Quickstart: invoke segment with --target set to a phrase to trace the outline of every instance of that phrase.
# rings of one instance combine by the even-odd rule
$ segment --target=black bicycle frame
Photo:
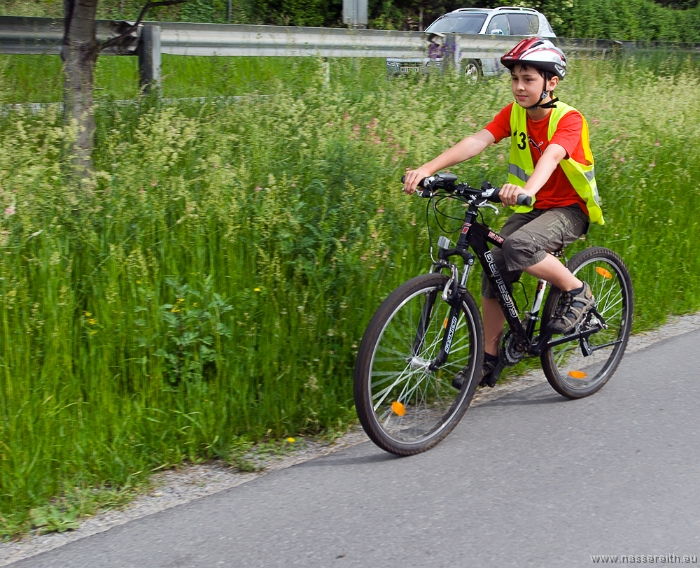
[[[515,302],[495,262],[488,244],[499,247],[503,245],[504,237],[482,224],[477,222],[478,212],[477,206],[471,203],[465,217],[457,244],[454,248],[440,251],[439,260],[436,269],[449,268],[450,264],[446,261],[449,257],[460,256],[467,266],[473,264],[473,255],[468,251],[471,247],[482,266],[500,305],[518,349],[532,356],[539,356],[546,349],[568,342],[580,340],[582,349],[586,355],[591,354],[587,339],[599,329],[590,329],[553,340],[548,332],[541,332],[537,340],[533,341],[535,325],[539,314],[532,314],[524,326],[520,319]],[[440,352],[430,367],[432,371],[444,364],[449,353],[453,332],[456,326],[460,308],[459,304],[462,291],[458,282],[454,282],[453,289],[449,291],[448,301],[452,307],[450,312],[448,330],[443,339]],[[428,310],[432,309],[431,301]]]

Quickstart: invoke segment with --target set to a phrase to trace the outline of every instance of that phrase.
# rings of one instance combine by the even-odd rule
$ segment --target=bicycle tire
[[[384,451],[401,456],[414,455],[430,449],[446,437],[459,422],[469,406],[479,382],[483,356],[483,328],[480,313],[473,297],[467,292],[462,296],[460,313],[447,362],[434,372],[426,368],[439,352],[450,307],[441,297],[448,279],[444,274],[432,273],[411,279],[392,292],[381,305],[370,321],[358,350],[354,379],[354,397],[358,417],[369,438]],[[453,389],[451,382],[458,371],[463,371],[465,379],[460,390]]]
[[[588,337],[594,352],[588,356],[584,356],[580,341],[573,341],[550,348],[541,354],[541,363],[545,376],[555,391],[567,398],[576,399],[591,395],[600,390],[611,378],[621,361],[630,335],[634,306],[634,294],[628,269],[617,253],[602,247],[595,247],[581,251],[572,257],[567,266],[578,278],[588,283],[596,300],[596,309],[609,327]],[[545,329],[557,306],[562,292],[552,286],[543,310],[542,329]]]

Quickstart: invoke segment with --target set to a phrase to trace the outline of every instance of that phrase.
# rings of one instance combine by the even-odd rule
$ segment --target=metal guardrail
[[[247,25],[234,25],[159,22],[143,22],[128,49],[103,51],[107,55],[138,55],[141,86],[148,88],[161,83],[161,54],[200,56],[314,56],[327,58],[344,57],[360,57],[420,60],[426,58],[428,45],[426,33],[379,30]],[[0,54],[60,54],[63,37],[63,19],[0,17]],[[518,36],[448,34],[448,44],[452,45],[449,64],[459,69],[462,61],[473,59],[484,60],[494,58],[510,49],[522,38]],[[568,39],[557,38],[553,40],[569,52],[602,52],[631,47],[615,41]],[[104,41],[119,34],[128,23],[99,20],[97,24],[97,40]]]
[[[0,54],[60,54],[64,30],[64,23],[62,19],[42,18],[8,17],[0,17]],[[104,41],[119,34],[124,22],[97,20],[97,41]],[[131,55],[136,52],[123,53],[113,50],[106,50],[102,54],[113,55]]]
[[[420,55],[427,49],[424,33],[377,30],[246,25],[187,24],[162,22],[158,24],[161,29],[161,53],[178,55],[235,56],[310,56],[333,57],[408,57]]]
[[[423,56],[427,48],[426,33],[378,30],[248,25],[234,25],[157,22],[144,22],[144,26],[156,26],[160,28],[160,52],[165,54],[209,56],[297,56],[407,58]],[[59,54],[63,35],[63,20],[44,18],[0,17],[0,54]],[[462,57],[479,58],[505,52],[522,38],[515,36],[461,35],[458,42]],[[609,50],[615,42],[605,41],[556,39],[571,51]],[[97,24],[98,41],[102,41],[114,36],[122,23],[100,20]],[[136,55],[135,50],[120,55]]]

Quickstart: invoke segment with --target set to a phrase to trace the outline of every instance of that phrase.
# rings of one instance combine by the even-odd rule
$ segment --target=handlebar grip
[[[423,178],[418,184],[418,188],[423,188],[423,184],[426,178]],[[405,175],[403,175],[400,182],[405,183]]]
[[[517,198],[517,204],[520,205],[531,206],[532,204],[532,200],[531,196],[523,194],[519,194]]]

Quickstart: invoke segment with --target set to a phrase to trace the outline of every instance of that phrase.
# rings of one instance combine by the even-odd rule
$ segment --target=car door
[[[497,14],[488,22],[485,33],[489,35],[511,35],[510,24],[506,14]],[[497,74],[502,71],[499,58],[485,58],[481,61],[483,74],[487,76]]]

